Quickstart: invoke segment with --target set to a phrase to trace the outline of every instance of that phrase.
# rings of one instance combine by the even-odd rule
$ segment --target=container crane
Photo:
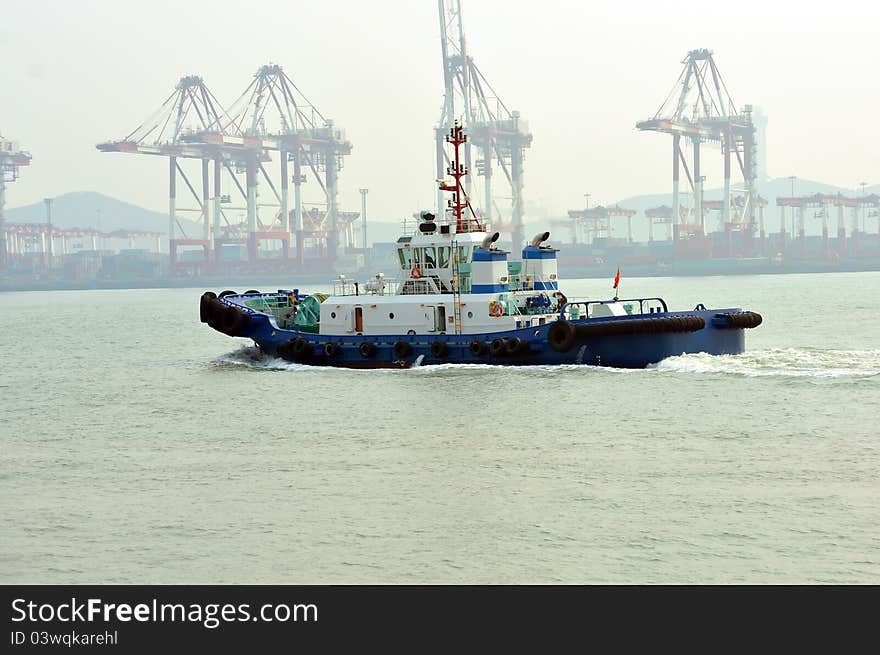
[[[466,170],[473,170],[474,159],[473,148],[477,149],[476,174],[483,177],[482,214],[484,221],[494,229],[511,233],[514,252],[518,252],[524,244],[523,213],[523,165],[525,149],[531,146],[532,136],[519,113],[508,109],[468,53],[463,24],[461,0],[438,0],[444,79],[444,100],[442,114],[435,130],[437,177],[444,180],[450,162],[446,152],[445,137],[457,122],[464,128],[469,138],[464,148],[463,157]],[[496,164],[510,188],[511,205],[509,218],[504,216],[495,202],[493,192],[493,180]],[[443,215],[446,208],[442,191],[438,191],[438,216]],[[467,176],[465,182],[467,194],[477,202],[477,196],[471,192],[471,177]]]
[[[20,167],[30,165],[32,157],[29,152],[22,150],[19,146],[18,142],[6,139],[0,135],[0,238],[0,272],[6,266],[9,250],[8,239],[5,221],[6,185],[18,179]]]
[[[339,243],[339,234],[346,229],[349,213],[342,217],[338,205],[338,177],[343,165],[343,157],[351,153],[352,147],[344,132],[314,106],[279,65],[270,63],[259,68],[252,81],[232,105],[218,128],[187,135],[186,141],[214,144],[244,160],[247,173],[247,227],[250,258],[255,260],[258,240],[262,238],[288,240],[291,231],[290,220],[289,186],[292,180],[294,186],[293,227],[297,242],[297,256],[300,269],[304,267],[306,239],[316,243],[317,250],[325,252],[328,268],[332,269]],[[259,220],[255,198],[257,178],[261,174],[275,198],[279,210],[268,225]],[[324,196],[319,220],[305,221],[302,185],[310,177],[316,181]],[[280,182],[276,185],[261,163],[269,160],[269,152],[279,152]],[[293,163],[292,179],[288,171],[288,163]],[[314,212],[309,210],[311,220]]]
[[[752,107],[748,104],[740,111],[734,103],[714,60],[712,51],[705,49],[691,50],[682,62],[683,68],[675,84],[666,99],[652,118],[635,124],[638,130],[670,133],[673,137],[673,199],[672,216],[680,217],[679,169],[683,167],[694,196],[695,225],[684,225],[673,233],[677,240],[679,232],[706,235],[703,193],[703,177],[700,166],[701,144],[706,142],[720,144],[724,160],[724,192],[722,200],[722,222],[727,223],[745,223],[754,231],[755,188],[757,173],[755,134],[756,130],[752,117]],[[744,180],[745,201],[742,207],[742,216],[732,220],[731,191],[731,158],[735,156]],[[693,170],[689,170],[681,145],[682,138],[691,142],[693,153]]]
[[[120,152],[163,156],[169,158],[169,249],[172,267],[176,265],[177,248],[181,246],[199,246],[204,249],[206,262],[210,259],[211,239],[211,208],[213,204],[215,218],[220,216],[221,167],[225,167],[232,173],[228,159],[215,145],[186,141],[184,137],[195,132],[219,129],[228,119],[226,112],[200,76],[190,75],[181,78],[170,95],[150,117],[121,140],[101,143],[96,146],[101,152]],[[178,220],[179,211],[195,211],[203,225],[202,238],[188,238]],[[179,162],[188,159],[201,161],[201,195],[196,189]],[[194,210],[183,209],[177,205],[177,178],[181,179],[194,198],[198,208]],[[214,195],[211,203],[210,164],[214,163]],[[177,238],[178,228],[185,236],[181,239]]]

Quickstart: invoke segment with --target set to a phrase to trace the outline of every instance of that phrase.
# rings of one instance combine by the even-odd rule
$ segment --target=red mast
[[[455,181],[454,186],[443,183],[439,185],[440,190],[452,192],[452,199],[448,201],[448,207],[452,208],[456,223],[456,232],[484,231],[483,226],[472,207],[460,179],[469,174],[468,170],[460,161],[460,146],[467,142],[468,138],[460,124],[456,120],[454,125],[445,139],[447,143],[451,143],[454,148],[454,155],[452,164],[447,169],[447,173],[453,177]],[[465,209],[469,210],[471,217],[466,223],[463,216]]]

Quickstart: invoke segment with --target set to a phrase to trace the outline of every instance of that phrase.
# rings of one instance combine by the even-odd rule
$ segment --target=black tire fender
[[[294,356],[292,352],[292,348],[293,340],[289,340],[277,346],[276,351],[277,356],[282,358],[288,361],[294,361]]]
[[[234,329],[238,322],[238,314],[239,310],[235,307],[226,305],[222,307],[222,309],[218,312],[217,321],[221,331],[230,336],[235,336]]]
[[[550,327],[547,334],[548,341],[551,348],[557,352],[568,352],[574,345],[576,333],[575,327],[569,321],[560,319],[554,322]]]
[[[296,337],[291,343],[291,353],[295,361],[301,362],[310,359],[314,353],[312,345],[307,341],[300,337]]]
[[[472,355],[478,357],[485,355],[487,347],[484,341],[479,340],[475,340],[470,343],[469,349]]]
[[[207,322],[209,326],[219,331],[222,331],[221,326],[221,321],[223,314],[223,312],[226,306],[217,299],[215,298],[209,300],[207,304]]]
[[[200,320],[203,323],[208,323],[210,316],[210,311],[211,301],[216,299],[217,295],[209,291],[202,294],[200,301],[200,310],[199,308]]]

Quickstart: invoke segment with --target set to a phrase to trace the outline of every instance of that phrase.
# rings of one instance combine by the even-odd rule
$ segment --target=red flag
[[[617,289],[619,284],[620,278],[620,271],[619,267],[618,267],[614,281],[613,288],[613,289]]]

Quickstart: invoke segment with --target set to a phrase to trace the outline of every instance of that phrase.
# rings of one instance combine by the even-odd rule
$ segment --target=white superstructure
[[[431,214],[424,213],[419,233],[399,238],[397,251],[400,274],[393,283],[378,276],[362,284],[340,278],[334,294],[325,299],[320,306],[320,333],[330,335],[373,334],[377,335],[457,333],[466,334],[494,332],[541,325],[557,318],[559,309],[555,262],[556,250],[541,244],[550,234],[539,235],[523,252],[525,265],[518,261],[508,261],[508,252],[495,247],[499,233],[475,232],[456,233],[435,224]]]

